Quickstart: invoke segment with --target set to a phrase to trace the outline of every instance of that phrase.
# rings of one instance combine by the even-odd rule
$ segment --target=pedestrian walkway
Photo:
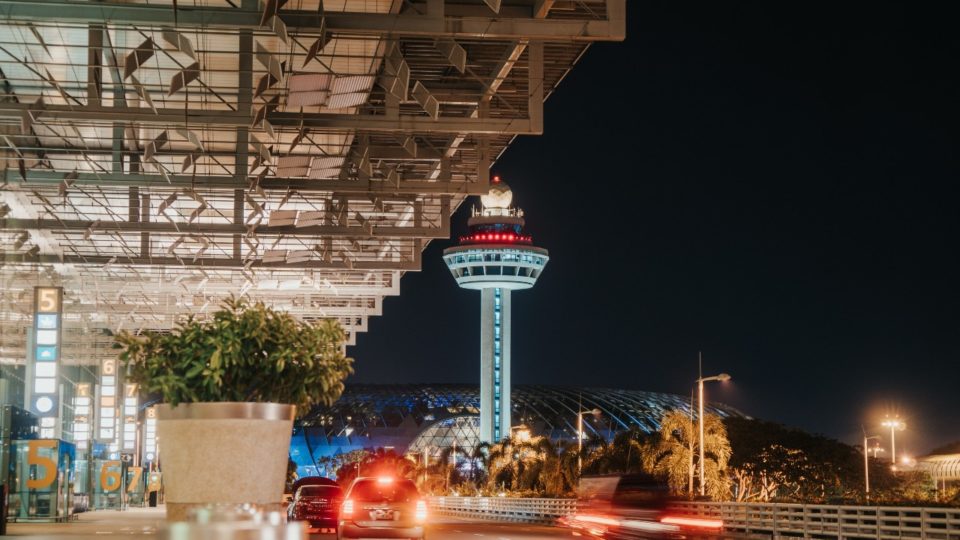
[[[105,536],[122,537],[132,537],[155,534],[165,520],[165,508],[134,508],[121,511],[104,510],[79,514],[77,520],[65,523],[8,523],[7,537],[28,537],[39,540],[52,540],[56,539],[71,540],[104,539]]]

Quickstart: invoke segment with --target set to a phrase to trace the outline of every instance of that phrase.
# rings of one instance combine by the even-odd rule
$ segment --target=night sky
[[[546,103],[544,136],[519,138],[493,168],[511,185],[537,244],[550,250],[551,260],[535,289],[514,294],[513,383],[573,384],[631,388],[689,394],[702,349],[705,375],[727,370],[734,381],[709,386],[709,397],[734,405],[748,414],[855,442],[862,428],[878,434],[884,413],[900,413],[910,427],[896,442],[914,455],[960,437],[960,330],[958,274],[958,63],[960,44],[952,17],[914,5],[871,3],[861,10],[843,3],[803,4],[776,2],[629,2],[627,42],[594,45]],[[425,251],[423,271],[403,277],[400,297],[392,297],[349,353],[356,358],[356,382],[479,382],[479,293],[458,289],[439,256],[451,242],[435,242]],[[465,230],[469,201],[453,218],[454,237]]]

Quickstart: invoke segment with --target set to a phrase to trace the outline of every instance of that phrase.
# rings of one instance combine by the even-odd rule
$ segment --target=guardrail
[[[540,523],[553,523],[559,518],[576,512],[576,499],[481,497],[449,497],[430,497],[429,502],[431,511],[437,514],[446,516],[509,522]]]
[[[726,531],[754,534],[767,534],[773,537],[822,538],[862,538],[895,539],[912,538],[924,540],[960,540],[960,508],[813,505],[768,503],[736,503],[680,502],[672,505],[674,512],[685,515],[721,519]]]

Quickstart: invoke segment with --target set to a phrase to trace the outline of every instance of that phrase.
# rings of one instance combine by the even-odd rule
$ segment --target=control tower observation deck
[[[475,208],[468,222],[469,234],[460,238],[460,245],[445,249],[443,259],[461,288],[481,290],[481,324],[480,441],[497,442],[509,435],[511,424],[510,399],[511,291],[533,288],[549,259],[547,250],[533,246],[531,237],[523,232],[525,223],[522,210],[512,207],[512,192],[507,184],[494,177],[489,192],[481,197],[480,209]]]

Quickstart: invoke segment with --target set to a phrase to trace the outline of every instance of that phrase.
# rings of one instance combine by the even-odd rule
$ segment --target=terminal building
[[[299,475],[333,475],[328,459],[339,454],[362,449],[392,448],[396,453],[438,456],[442,450],[455,444],[460,448],[473,449],[481,440],[480,415],[480,386],[463,384],[432,384],[428,385],[348,385],[342,397],[332,407],[317,407],[298,422],[291,446],[291,458],[297,463]],[[545,436],[555,441],[577,441],[577,411],[599,409],[600,415],[584,415],[584,436],[611,439],[619,432],[635,428],[648,433],[659,430],[659,421],[668,410],[690,411],[690,397],[635,390],[528,385],[514,385],[512,389],[512,415],[514,426],[523,425],[535,436]],[[742,414],[734,408],[711,402],[706,411],[725,417]]]
[[[544,129],[544,103],[594,42],[624,40],[626,0],[361,0],[319,1],[198,0],[190,3],[165,0],[4,1],[0,10],[0,324],[0,403],[27,411],[35,421],[30,437],[52,441],[58,467],[75,471],[77,498],[97,508],[115,507],[121,499],[116,485],[101,490],[84,475],[107,462],[148,469],[158,461],[156,424],[146,400],[119,369],[113,335],[122,330],[166,331],[189,314],[203,319],[232,293],[308,320],[336,319],[346,331],[348,346],[382,310],[383,298],[400,294],[403,274],[421,270],[423,249],[433,240],[450,238],[450,217],[470,197],[490,193],[491,167],[517,136],[538,136]],[[15,519],[66,519],[72,510],[61,502],[69,481],[27,489],[28,466],[22,460],[6,484],[30,496],[11,500]],[[9,430],[3,436],[4,458],[29,454],[28,443]],[[47,503],[26,504],[38,496]]]

